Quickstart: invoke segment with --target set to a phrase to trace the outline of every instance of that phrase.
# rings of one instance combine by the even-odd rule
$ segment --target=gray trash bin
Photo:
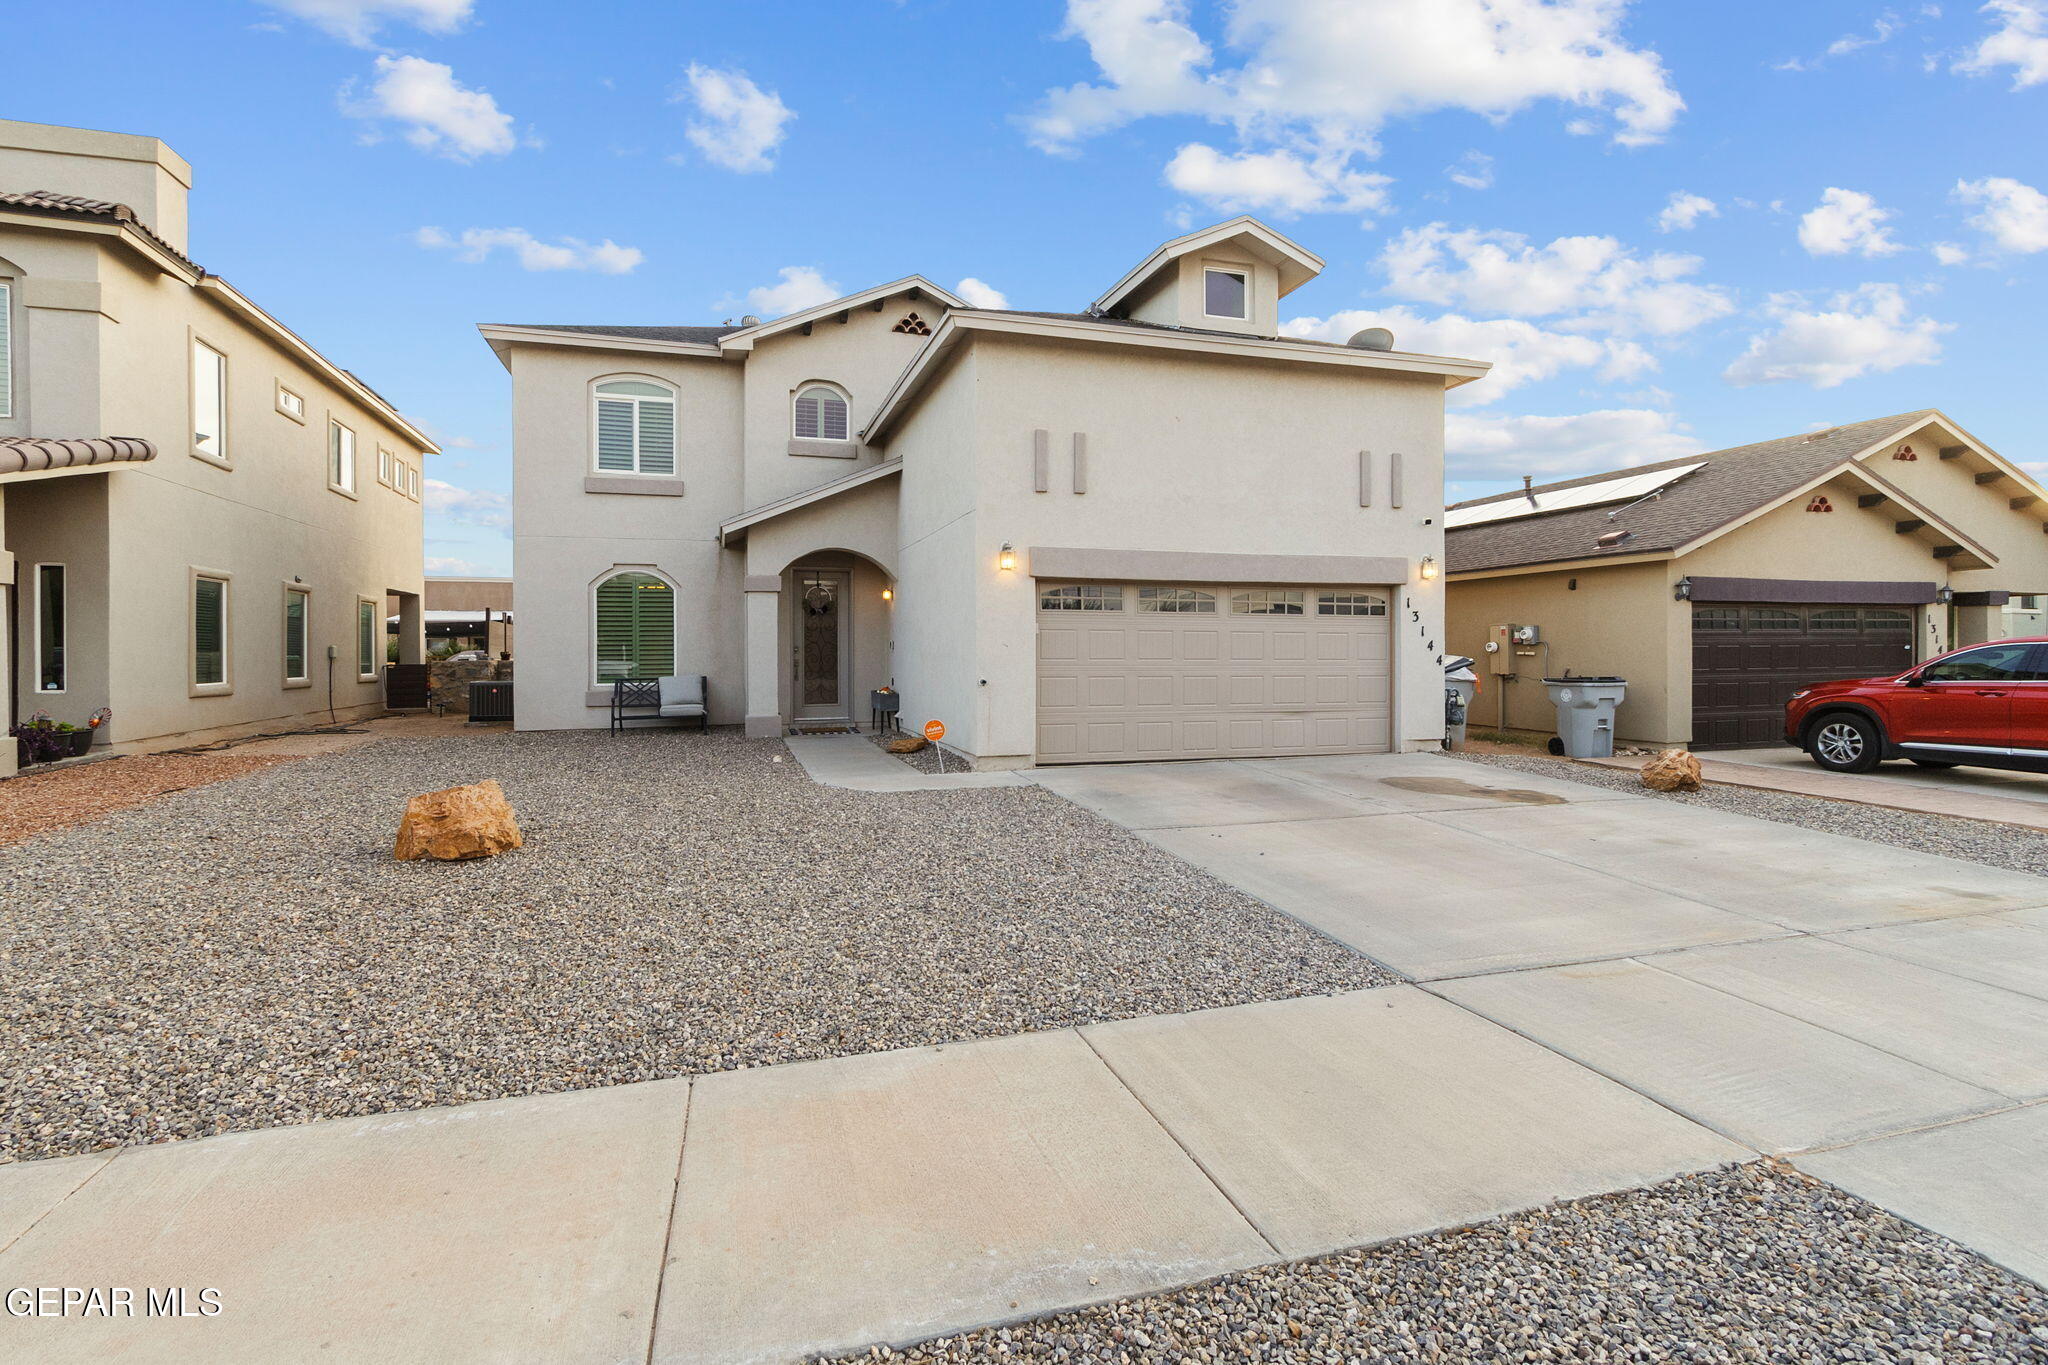
[[[1465,748],[1469,711],[1478,688],[1478,679],[1471,666],[1473,661],[1463,656],[1452,656],[1445,661],[1446,719],[1445,747],[1453,752]]]
[[[1618,677],[1566,677],[1544,679],[1545,685],[1556,710],[1559,735],[1565,755],[1576,758],[1596,758],[1613,756],[1615,713],[1626,692],[1626,680]]]

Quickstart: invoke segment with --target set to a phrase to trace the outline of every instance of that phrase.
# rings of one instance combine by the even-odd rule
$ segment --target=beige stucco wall
[[[143,436],[159,450],[150,463],[50,480],[89,483],[97,493],[62,494],[25,485],[9,533],[55,544],[40,553],[61,555],[77,585],[70,625],[76,639],[103,640],[103,666],[88,671],[82,654],[70,670],[82,689],[46,706],[58,718],[78,720],[102,703],[116,712],[106,737],[116,740],[328,719],[325,648],[335,646],[333,713],[344,718],[381,709],[381,687],[356,676],[355,613],[358,596],[375,600],[381,665],[386,593],[423,590],[421,504],[376,482],[379,445],[417,467],[424,463],[418,446],[209,292],[162,271],[110,238],[50,228],[0,228],[0,253],[17,273],[28,315],[17,346],[27,400],[0,430],[25,436]],[[190,689],[190,576],[198,568],[230,576],[230,690],[198,697]],[[226,466],[191,454],[191,344],[195,335],[227,356]],[[284,590],[294,578],[310,590],[308,683],[288,687],[283,677]],[[356,430],[357,496],[329,491],[326,476],[326,424],[330,413]],[[29,526],[28,508],[46,503],[67,507],[61,538]],[[307,400],[303,424],[276,411],[276,387],[281,380]],[[79,498],[97,499],[99,527],[90,527]],[[109,583],[103,594],[86,590],[98,574]]]
[[[796,328],[760,340],[744,363],[745,453],[744,503],[726,514],[761,506],[878,463],[881,455],[850,442],[843,448],[848,457],[790,454],[792,402],[798,389],[815,380],[839,387],[848,397],[850,438],[864,428],[892,384],[929,338],[891,331],[907,312],[915,311],[933,328],[943,316],[943,307],[930,299],[913,302],[902,296],[886,300],[879,312],[864,304],[849,310],[844,324],[833,315],[815,323],[808,337]]]
[[[1033,546],[1280,555],[1393,556],[1410,566],[1405,582],[1394,583],[1394,736],[1398,747],[1435,743],[1442,735],[1440,582],[1423,583],[1412,569],[1425,554],[1441,559],[1442,389],[1436,377],[978,334],[970,363],[958,364],[910,414],[889,449],[904,456],[904,592],[898,606],[898,665],[907,711],[935,708],[963,749],[992,764],[1027,761],[1036,747],[1036,599],[1027,552]],[[1052,473],[1046,494],[1033,491],[1033,431],[1048,430]],[[1379,454],[1374,506],[1359,507],[1359,449]],[[1072,492],[1071,449],[1076,431],[1087,438],[1087,492]],[[1386,456],[1403,453],[1404,507],[1389,506]],[[1019,552],[1016,572],[1001,572],[997,555],[1006,540]],[[974,638],[926,646],[970,620]],[[957,458],[972,449],[971,490]]]
[[[1971,454],[1951,461],[1939,458],[1939,447],[1958,443],[1957,438],[1932,423],[1903,442],[1912,446],[1918,458],[1909,462],[1893,458],[1898,443],[1867,457],[1868,468],[1999,557],[1992,569],[1957,569],[1948,581],[1959,593],[1997,589],[2025,593],[2048,592],[2048,535],[2042,531],[2048,517],[2048,500],[2014,511],[2008,500],[2029,491],[2008,477],[1979,485],[1974,476],[1991,470],[1989,463]]]

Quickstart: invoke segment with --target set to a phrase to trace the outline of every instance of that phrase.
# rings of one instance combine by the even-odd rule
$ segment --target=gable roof
[[[1620,510],[1611,505],[1578,508],[1446,530],[1446,571],[1455,574],[1556,562],[1671,552],[1690,545],[1788,497],[1887,441],[1907,435],[1934,420],[1947,421],[1936,409],[1924,409],[1805,434],[1536,486],[1536,493],[1580,487],[1618,477],[1702,465],[1665,488],[1660,498]],[[1470,508],[1523,499],[1518,491],[1453,504],[1453,508]],[[1632,533],[1625,542],[1602,550],[1597,537],[1621,529]]]
[[[1243,215],[1164,243],[1096,300],[1093,310],[1111,312],[1165,268],[1182,257],[1229,242],[1240,242],[1256,257],[1278,268],[1280,296],[1284,296],[1320,273],[1325,264],[1323,259],[1251,216]]]

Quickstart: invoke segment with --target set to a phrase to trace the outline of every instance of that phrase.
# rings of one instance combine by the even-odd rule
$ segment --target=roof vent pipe
[[[1532,506],[1537,505],[1537,501],[1534,497],[1532,488],[1533,482],[1533,476],[1524,474],[1523,479],[1523,494]]]
[[[741,322],[741,326],[750,328],[761,325],[762,320],[758,315],[748,314],[742,317]]]

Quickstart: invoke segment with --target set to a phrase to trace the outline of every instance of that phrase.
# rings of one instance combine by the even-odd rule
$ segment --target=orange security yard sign
[[[923,735],[929,741],[935,743],[942,739],[946,732],[946,726],[940,721],[935,719],[927,722],[923,728]]]

